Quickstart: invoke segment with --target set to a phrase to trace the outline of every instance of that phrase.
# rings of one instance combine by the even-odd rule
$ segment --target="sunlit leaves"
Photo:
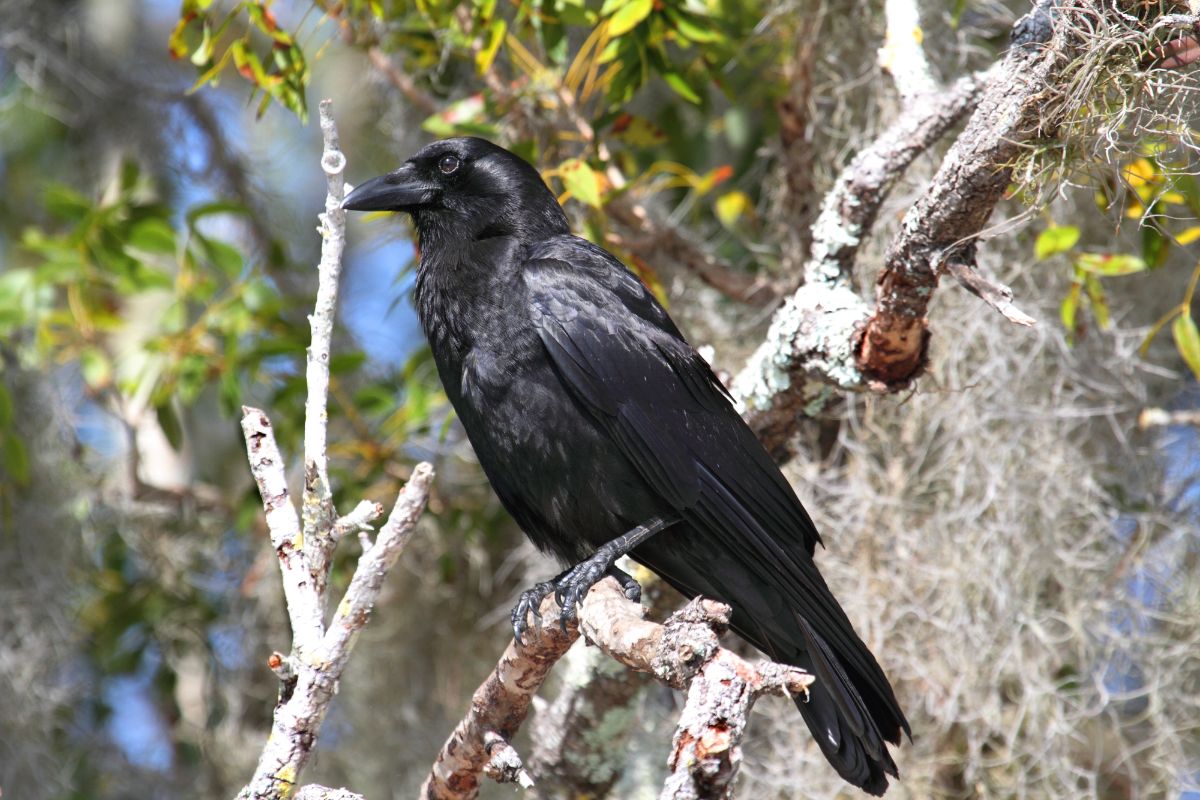
[[[1099,278],[1125,276],[1145,271],[1148,266],[1139,257],[1127,254],[1097,253],[1079,253],[1072,260],[1074,274],[1072,283],[1060,306],[1060,317],[1067,332],[1068,342],[1073,343],[1076,336],[1081,330],[1080,309],[1085,306],[1089,307],[1099,328],[1106,329],[1110,324],[1110,312],[1106,294]]]
[[[281,27],[270,8],[271,0],[248,0],[234,4],[226,13],[211,15],[211,3],[188,0],[183,5],[181,16],[168,41],[169,52],[177,59],[188,58],[197,69],[199,76],[192,90],[218,81],[226,67],[232,63],[237,73],[263,95],[258,111],[261,116],[272,98],[304,120],[307,115],[306,90],[310,75],[304,51],[293,35]]]
[[[753,203],[747,194],[739,190],[735,190],[721,195],[715,202],[715,212],[720,222],[727,228],[735,228],[739,220],[753,213]]]
[[[654,0],[607,0],[600,12],[601,16],[608,16],[608,34],[613,37],[619,37],[629,32],[649,16],[654,7]]]
[[[594,208],[599,208],[602,202],[601,193],[601,181],[596,172],[584,161],[580,159],[571,159],[561,165],[557,172],[567,192],[576,199]]]
[[[1038,236],[1035,245],[1035,257],[1039,260],[1044,260],[1054,255],[1066,252],[1073,248],[1080,238],[1080,230],[1074,226],[1063,226],[1051,225]]]

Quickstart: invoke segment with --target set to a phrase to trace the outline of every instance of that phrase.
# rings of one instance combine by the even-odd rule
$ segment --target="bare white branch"
[[[293,636],[292,654],[272,653],[267,664],[280,680],[280,693],[269,736],[252,779],[239,793],[239,799],[278,800],[294,795],[299,775],[310,757],[322,723],[354,643],[354,636],[366,623],[387,573],[412,535],[427,499],[433,472],[429,464],[418,464],[402,491],[375,545],[365,548],[349,587],[327,633],[323,624],[331,557],[336,543],[350,531],[365,531],[382,513],[381,505],[366,500],[336,522],[327,477],[326,431],[330,349],[341,257],[344,246],[344,214],[341,210],[345,158],[340,152],[329,101],[322,101],[320,109],[325,146],[322,163],[330,184],[321,229],[323,240],[316,311],[311,317],[313,342],[308,352],[308,389],[305,426],[305,482],[303,514],[299,515],[289,496],[284,464],[267,417],[261,410],[244,407],[242,424],[250,465],[263,500],[271,540],[278,557]],[[351,792],[314,786],[301,789],[296,797],[354,800]]]
[[[262,498],[272,545],[278,557],[286,602],[293,635],[292,649],[301,656],[312,654],[319,645],[323,630],[320,599],[310,577],[300,520],[289,494],[284,464],[269,419],[262,410],[243,406],[242,426],[251,470]]]
[[[318,289],[314,312],[310,315],[311,343],[307,353],[306,381],[308,390],[305,407],[304,444],[305,486],[302,507],[306,550],[315,584],[322,589],[326,563],[334,545],[330,523],[334,514],[328,476],[326,448],[327,436],[327,400],[329,385],[329,365],[342,257],[345,245],[345,212],[341,209],[345,184],[343,176],[346,160],[341,152],[336,126],[330,112],[331,101],[325,100],[320,103],[320,124],[324,145],[321,165],[327,179],[327,196],[319,230],[322,237],[321,255],[318,267]]]

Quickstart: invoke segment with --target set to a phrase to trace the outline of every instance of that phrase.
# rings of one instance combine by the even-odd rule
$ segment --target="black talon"
[[[511,621],[515,640],[520,644],[524,645],[523,634],[528,628],[528,618],[531,614],[535,621],[535,627],[540,630],[542,618],[540,612],[540,605],[545,596],[556,588],[556,580],[541,582],[530,589],[522,592],[517,603],[511,613]]]
[[[627,598],[634,602],[640,602],[642,594],[642,589],[638,581],[634,577],[617,567],[613,566],[608,569],[607,574],[612,576],[620,583],[624,593]]]

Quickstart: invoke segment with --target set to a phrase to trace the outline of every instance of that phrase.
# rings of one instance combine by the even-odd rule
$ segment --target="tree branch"
[[[642,606],[627,599],[616,580],[608,577],[592,588],[579,609],[579,625],[570,625],[564,633],[555,623],[547,626],[525,646],[512,641],[494,671],[475,693],[470,710],[441,750],[420,795],[427,800],[467,800],[478,795],[479,775],[494,758],[500,743],[509,769],[489,769],[490,774],[522,774],[510,742],[550,669],[582,632],[587,640],[619,662],[675,688],[688,689],[684,715],[675,736],[671,772],[661,798],[717,798],[716,788],[730,785],[740,762],[740,742],[749,711],[756,697],[769,693],[793,696],[806,691],[813,678],[797,668],[764,662],[752,663],[719,646],[718,637],[728,627],[730,608],[714,601],[696,598],[661,625],[642,618]],[[556,618],[557,606],[549,596],[540,609],[546,619]]]
[[[1063,66],[1074,55],[1081,42],[1075,25],[1085,16],[1117,12],[1089,0],[1081,0],[1052,10],[1038,6],[1028,18],[1042,23],[1035,27],[1024,19],[1014,35],[1032,36],[1029,42],[1010,49],[981,98],[974,114],[947,154],[923,196],[909,210],[888,249],[880,275],[875,310],[865,328],[859,360],[861,371],[886,386],[902,386],[918,373],[923,363],[928,339],[926,313],[938,280],[938,272],[952,261],[973,269],[975,242],[1011,180],[1013,165],[1031,140],[1054,134],[1060,120],[1045,101]]]
[[[291,796],[314,747],[318,733],[359,630],[365,625],[387,574],[414,531],[428,495],[433,473],[429,464],[418,464],[373,545],[367,540],[348,589],[327,631],[323,623],[332,553],[337,542],[348,530],[364,530],[383,510],[366,500],[340,520],[336,520],[327,479],[326,437],[328,368],[345,226],[341,205],[345,159],[340,151],[328,100],[319,105],[325,146],[322,163],[328,179],[327,209],[321,217],[322,248],[316,309],[311,318],[312,344],[308,352],[308,394],[305,425],[305,484],[303,525],[289,494],[284,463],[267,416],[259,409],[244,407],[242,425],[250,466],[263,501],[271,542],[277,554],[293,636],[292,654],[273,653],[267,663],[282,685],[269,736],[252,779],[241,791],[238,798],[276,800]],[[297,795],[308,797],[353,798],[350,792],[308,786]]]
[[[847,389],[862,389],[867,383],[856,362],[856,342],[871,312],[851,284],[854,261],[891,189],[910,164],[974,107],[989,76],[985,73],[965,77],[948,89],[903,112],[900,118],[849,163],[826,196],[813,230],[811,256],[804,268],[804,283],[774,316],[765,339],[733,382],[732,392],[759,438],[776,456],[782,454],[795,431],[798,415],[815,413],[831,394],[830,384]]]

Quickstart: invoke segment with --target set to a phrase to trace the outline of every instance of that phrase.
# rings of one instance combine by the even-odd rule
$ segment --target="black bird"
[[[612,564],[625,551],[688,596],[705,595],[733,606],[733,630],[775,660],[804,668],[816,676],[809,701],[796,703],[826,757],[845,780],[879,796],[897,771],[886,744],[912,733],[884,674],[826,585],[812,558],[820,536],[786,479],[733,407],[722,385],[638,278],[605,249],[571,234],[565,214],[535,168],[507,150],[478,138],[454,138],[427,145],[393,173],[367,181],[345,198],[344,209],[408,212],[419,234],[420,262],[413,297],[441,379],[484,470],[501,501],[537,547],[576,567],[524,593],[512,616],[518,640],[543,597],[556,591],[566,619],[585,592],[605,574],[616,575],[632,598],[640,595],[638,584]]]

